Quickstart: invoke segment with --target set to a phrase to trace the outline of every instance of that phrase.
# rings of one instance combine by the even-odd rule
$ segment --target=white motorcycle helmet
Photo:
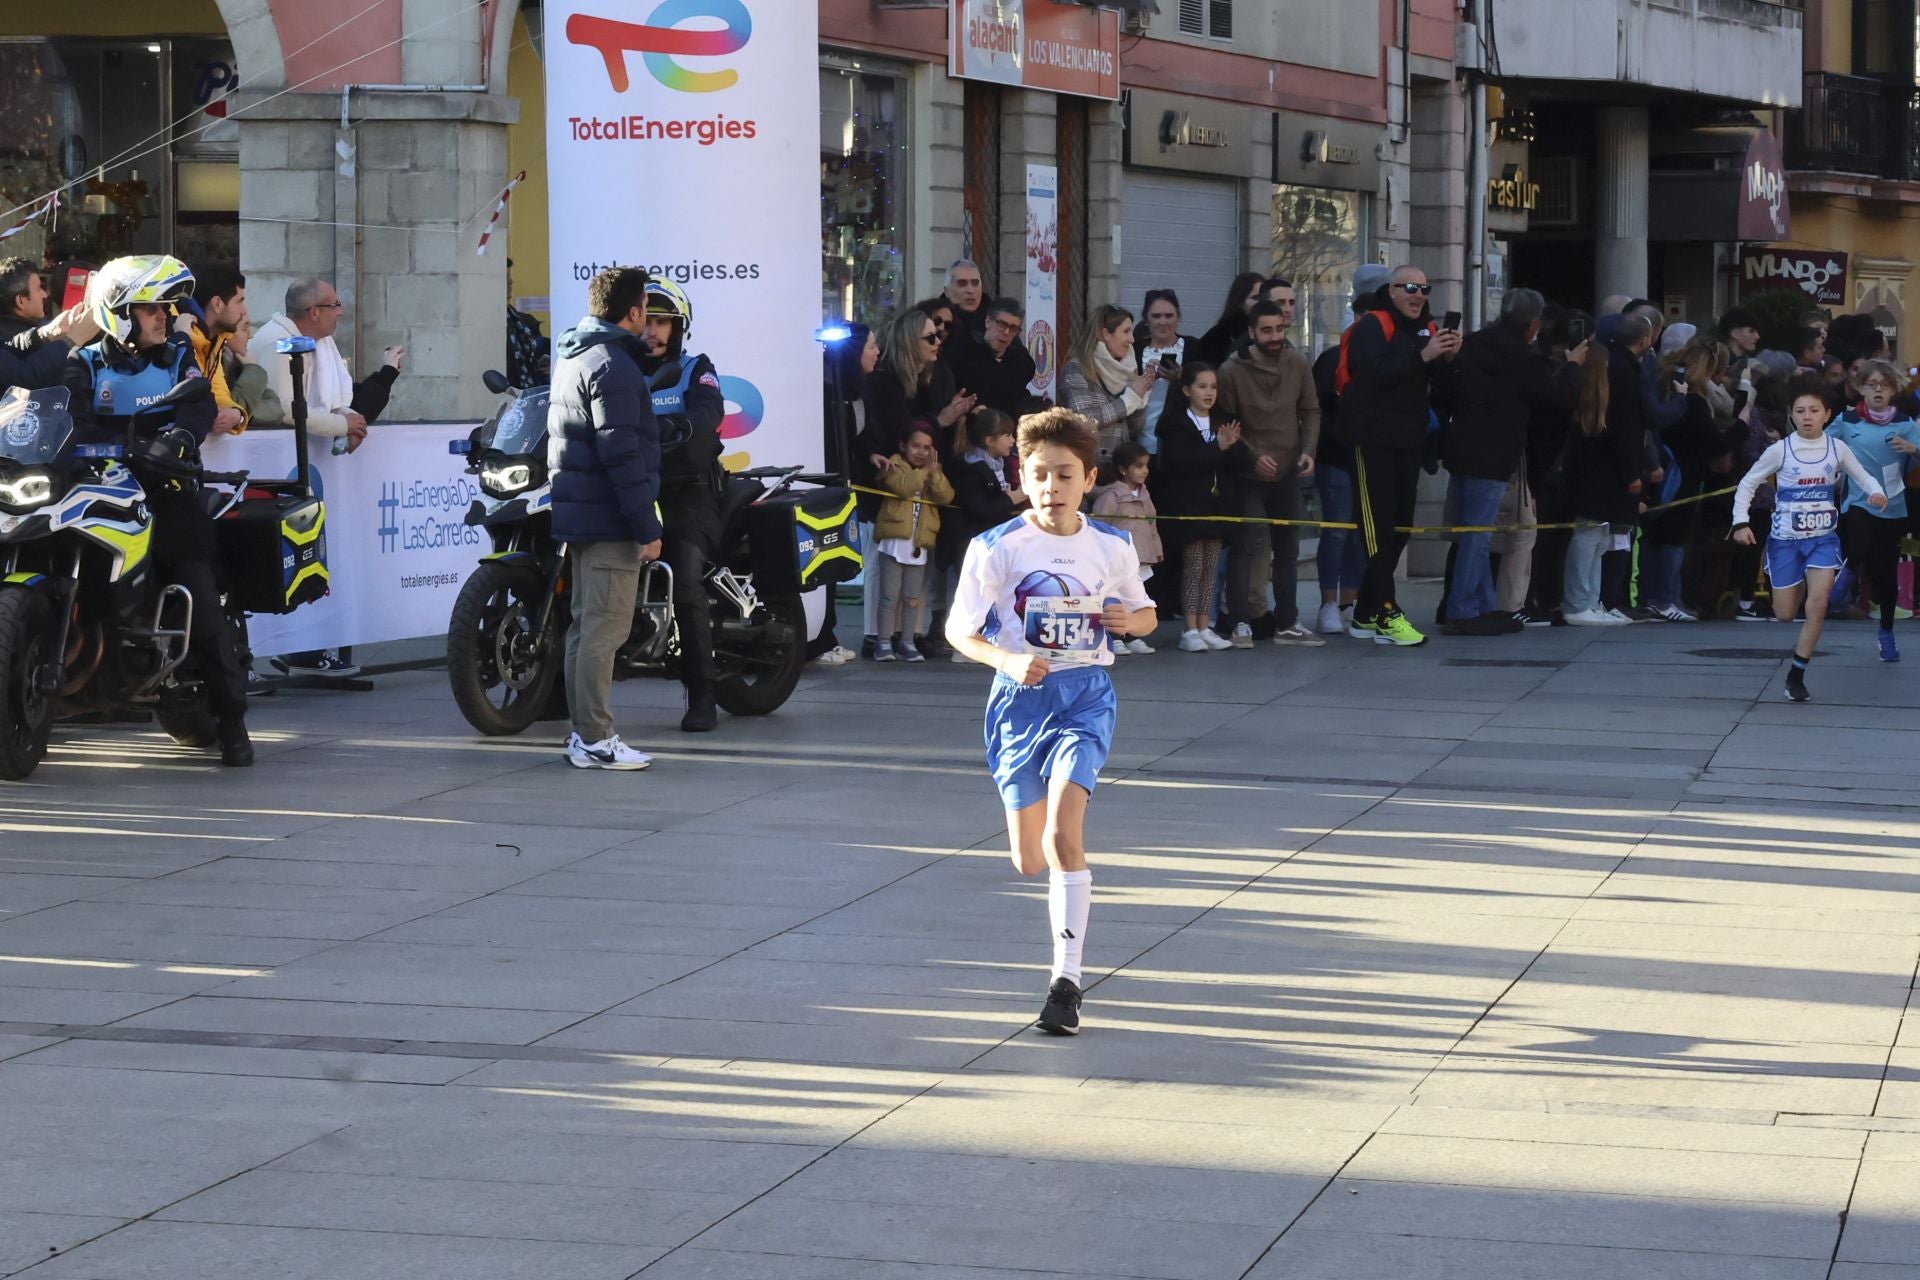
[[[86,298],[88,312],[108,340],[121,347],[131,347],[134,330],[131,309],[136,304],[161,304],[177,310],[179,303],[192,296],[196,281],[190,269],[181,261],[167,254],[125,256],[111,261],[95,272],[88,282]]]

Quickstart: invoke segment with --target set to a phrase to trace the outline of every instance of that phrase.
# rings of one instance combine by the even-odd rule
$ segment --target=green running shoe
[[[1380,644],[1407,647],[1417,646],[1426,643],[1427,637],[1417,630],[1397,607],[1388,607],[1380,616],[1376,624],[1375,643]]]

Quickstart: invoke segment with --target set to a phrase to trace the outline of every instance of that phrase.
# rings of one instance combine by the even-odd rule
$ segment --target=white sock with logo
[[[1082,982],[1082,950],[1090,913],[1092,876],[1090,870],[1070,871],[1053,870],[1050,874],[1049,897],[1049,917],[1054,940],[1053,978],[1066,977],[1079,986]]]

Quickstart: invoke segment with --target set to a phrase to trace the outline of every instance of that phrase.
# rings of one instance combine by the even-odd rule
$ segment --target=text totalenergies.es
[[[723,115],[694,119],[661,119],[635,114],[615,117],[569,117],[568,121],[574,141],[619,141],[623,142],[692,141],[704,146],[735,140],[753,140],[757,135],[757,121],[732,119]]]

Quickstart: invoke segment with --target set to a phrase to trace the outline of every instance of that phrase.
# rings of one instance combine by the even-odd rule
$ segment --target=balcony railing
[[[1920,109],[1912,88],[1871,78],[1812,72],[1805,77],[1803,107],[1786,112],[1786,163],[1790,169],[1849,174],[1906,181],[1920,181]]]

